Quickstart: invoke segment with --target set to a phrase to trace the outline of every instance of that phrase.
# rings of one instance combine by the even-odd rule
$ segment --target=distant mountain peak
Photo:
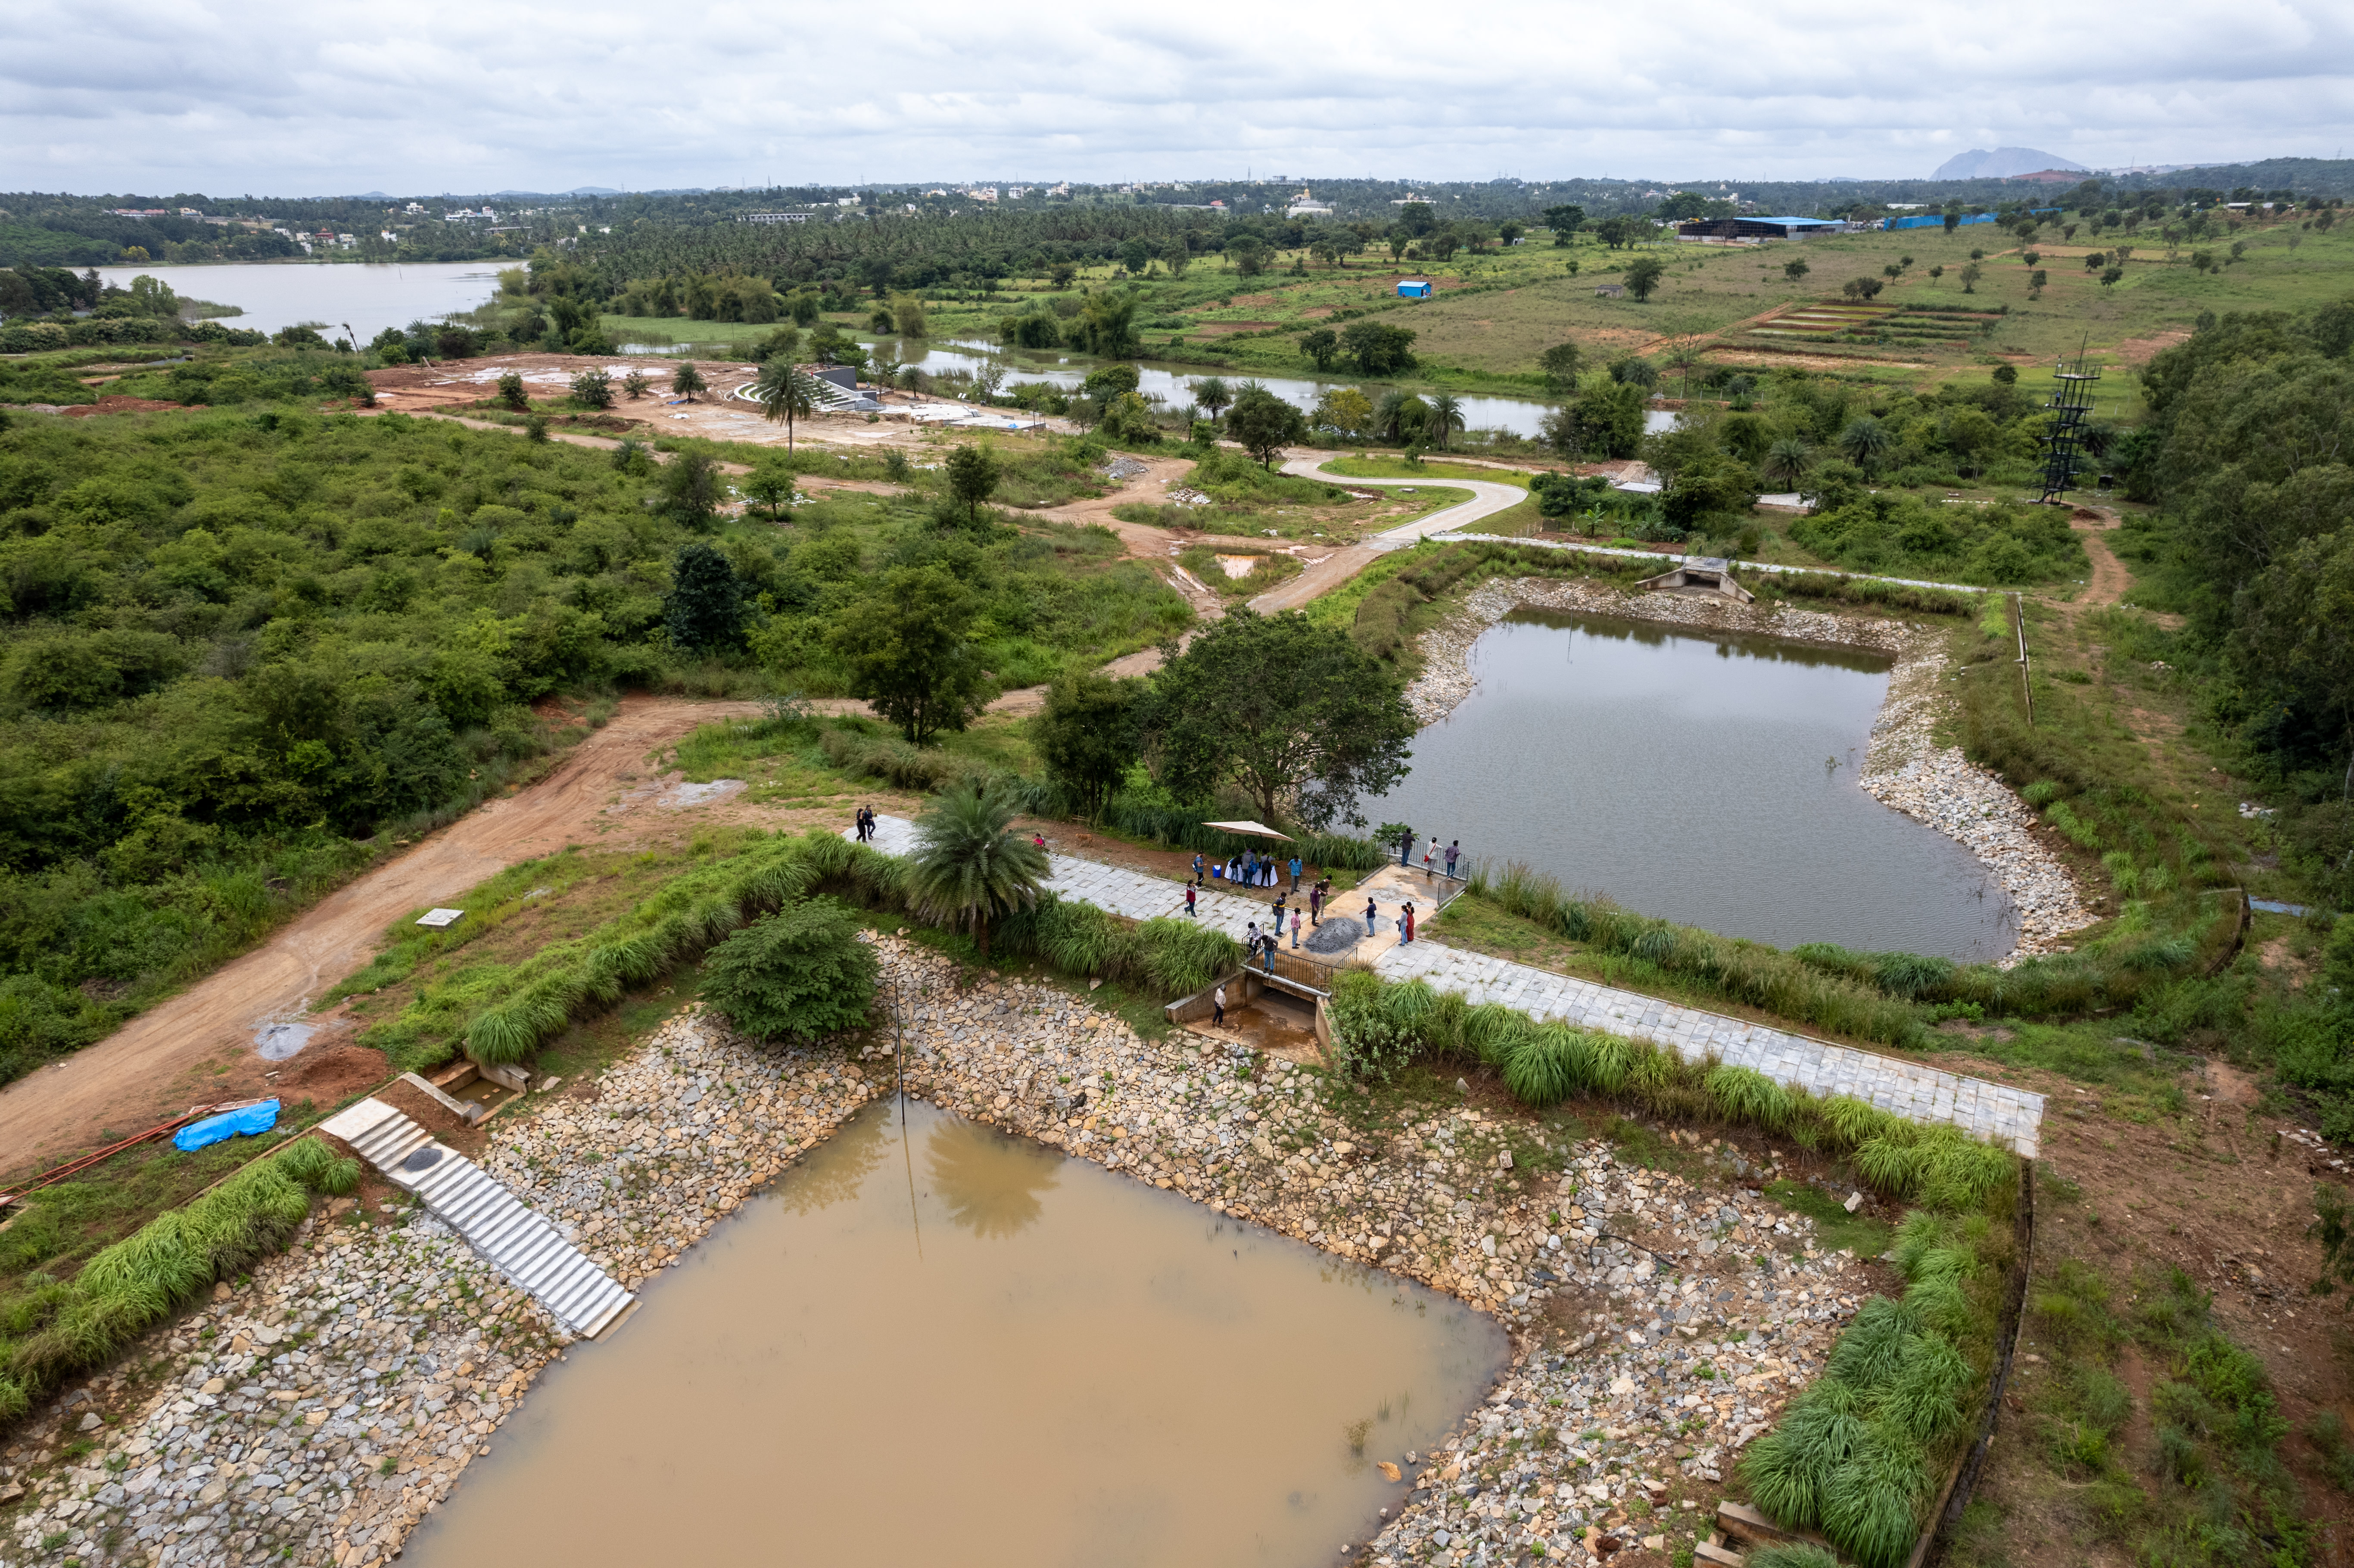
[[[1939,165],[1931,177],[1937,179],[2003,178],[2052,170],[2088,173],[2084,166],[2062,157],[2032,148],[2008,146],[1991,150],[1975,149],[1956,154]]]

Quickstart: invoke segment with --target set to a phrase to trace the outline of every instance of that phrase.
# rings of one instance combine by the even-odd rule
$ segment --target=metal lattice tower
[[[2100,377],[2099,368],[2088,366],[2082,350],[2072,369],[2063,358],[2055,365],[2055,388],[2047,407],[2053,416],[2042,439],[2045,449],[2044,479],[2039,503],[2057,502],[2073,485],[2078,468],[2079,442],[2083,425],[2093,406],[2093,383]]]

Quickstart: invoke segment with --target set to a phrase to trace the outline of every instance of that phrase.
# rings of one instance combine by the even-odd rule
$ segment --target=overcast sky
[[[303,195],[966,179],[1123,179],[1321,174],[1426,178],[1921,176],[1965,148],[2026,144],[2093,167],[2336,154],[2354,141],[2354,7],[2340,0],[2152,0],[2129,7],[2004,0],[1894,7],[1824,0],[1686,0],[1670,4],[1235,5],[905,4],[815,6],[517,0],[11,0],[0,8],[0,187],[102,192]]]

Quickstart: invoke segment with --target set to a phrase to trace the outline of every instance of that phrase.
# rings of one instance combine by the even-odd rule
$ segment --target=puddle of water
[[[267,1061],[284,1061],[298,1054],[317,1033],[317,1026],[292,1021],[270,1021],[264,1022],[253,1037],[258,1054]]]
[[[1982,864],[1956,842],[1874,800],[1856,782],[1885,689],[1889,659],[1865,651],[1745,635],[1704,634],[1649,622],[1525,609],[1483,634],[1471,652],[1478,689],[1447,717],[1420,732],[1408,779],[1367,814],[1412,823],[1498,868],[1513,858],[1554,874],[1570,892],[1602,893],[1642,913],[1781,946],[1825,940],[1868,950],[1900,949],[1976,960],[2005,954],[2015,941],[2016,910]]]
[[[1258,565],[1262,557],[1251,555],[1230,555],[1219,554],[1215,557],[1225,576],[1232,580],[1247,577]]]
[[[744,789],[744,781],[736,779],[720,779],[703,783],[681,783],[665,791],[663,803],[674,809],[684,809],[727,797]]]
[[[907,1139],[888,1101],[871,1107],[645,1289],[640,1312],[610,1343],[581,1346],[548,1371],[464,1482],[408,1543],[407,1568],[510,1568],[521,1562],[622,1568],[668,1562],[949,1563],[967,1568],[1323,1564],[1342,1542],[1363,1542],[1406,1494],[1372,1467],[1433,1444],[1491,1383],[1510,1353],[1500,1329],[1455,1300],[920,1104],[906,1107]],[[1346,1434],[1367,1423],[1362,1455]]]

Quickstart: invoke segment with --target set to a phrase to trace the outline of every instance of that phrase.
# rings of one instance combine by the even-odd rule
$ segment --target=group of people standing
[[[1194,885],[1202,885],[1204,875],[1235,885],[1268,888],[1278,885],[1285,869],[1284,863],[1275,855],[1261,856],[1254,850],[1246,850],[1240,854],[1205,865],[1204,857],[1197,853],[1193,858]],[[1296,889],[1303,871],[1301,859],[1296,853],[1288,861],[1290,885]]]
[[[854,816],[855,839],[858,843],[867,843],[873,841],[877,824],[877,815],[870,806],[863,804],[856,809]]]
[[[1442,849],[1437,836],[1431,835],[1422,855],[1422,868],[1426,875],[1442,874],[1451,879],[1458,877],[1458,863],[1465,861],[1459,841],[1453,841]],[[1402,832],[1398,841],[1399,866],[1410,868],[1416,838],[1414,831],[1409,827]]]

